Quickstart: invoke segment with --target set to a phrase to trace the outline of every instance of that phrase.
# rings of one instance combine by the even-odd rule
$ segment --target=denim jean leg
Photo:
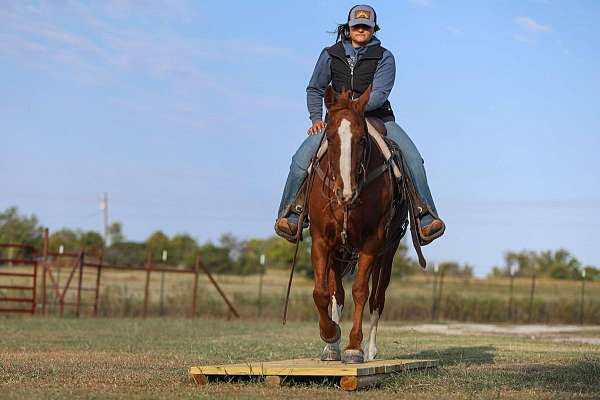
[[[387,135],[399,146],[410,173],[416,189],[422,200],[437,214],[437,211],[429,187],[424,166],[424,161],[416,147],[406,132],[394,121],[390,121],[385,123],[387,130]],[[422,226],[425,226],[432,222],[431,216],[425,216],[422,221]]]
[[[278,218],[282,217],[285,210],[293,201],[299,188],[306,176],[310,162],[317,151],[323,135],[323,132],[315,135],[309,135],[304,141],[294,155],[290,166],[290,170],[288,175],[278,211]]]

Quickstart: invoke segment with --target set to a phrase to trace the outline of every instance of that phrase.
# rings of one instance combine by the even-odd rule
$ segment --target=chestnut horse
[[[319,315],[320,337],[327,343],[321,355],[322,360],[341,360],[348,363],[360,363],[374,359],[377,353],[376,340],[377,325],[384,307],[386,290],[389,284],[393,257],[406,228],[407,208],[405,202],[394,202],[396,180],[390,163],[382,153],[368,132],[364,112],[371,90],[370,86],[357,100],[352,100],[349,90],[338,94],[329,86],[325,94],[325,103],[330,114],[326,130],[327,152],[311,167],[319,173],[312,172],[307,201],[312,241],[311,255],[314,274],[314,287],[313,296]],[[344,302],[344,289],[341,281],[347,265],[337,255],[342,248],[358,254],[356,276],[351,290],[355,306],[349,342],[342,355],[340,348],[341,333],[339,324]],[[363,334],[362,329],[363,309],[369,300],[370,320],[367,343],[362,348]],[[369,297],[369,279],[373,288]]]

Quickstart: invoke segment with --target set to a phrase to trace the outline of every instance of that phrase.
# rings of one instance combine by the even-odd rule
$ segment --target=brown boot
[[[429,244],[438,237],[442,236],[445,230],[445,225],[442,220],[438,219],[434,219],[431,223],[426,226],[419,229],[420,231],[421,238],[425,244]]]
[[[282,217],[276,222],[275,226],[275,230],[278,235],[293,243],[296,243],[297,239],[298,225],[294,223],[290,223],[286,217]]]

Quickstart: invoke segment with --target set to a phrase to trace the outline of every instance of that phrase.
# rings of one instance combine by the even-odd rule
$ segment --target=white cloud
[[[528,17],[524,16],[519,16],[514,19],[515,23],[523,30],[526,32],[534,34],[551,32],[553,30],[548,26],[543,25]]]
[[[543,25],[532,19],[526,16],[519,16],[514,18],[515,24],[519,27],[518,32],[513,34],[513,39],[517,41],[531,45],[535,45],[537,43],[537,39],[539,35],[551,32],[552,28],[549,26]]]
[[[149,86],[126,85],[128,93],[115,95],[115,104],[140,112],[152,111],[152,115],[183,124],[197,129],[206,128],[203,121],[210,121],[214,108],[243,109],[237,105],[251,103],[263,108],[291,108],[284,98],[266,96],[253,93],[249,95],[236,87],[236,80],[223,74],[215,73],[214,65],[221,64],[228,65],[241,59],[249,63],[271,58],[296,58],[289,48],[275,46],[267,42],[246,42],[241,38],[219,38],[208,41],[204,37],[184,35],[171,27],[187,16],[178,11],[164,15],[153,9],[144,9],[149,21],[166,19],[165,23],[149,29],[130,23],[129,18],[137,13],[135,5],[146,0],[110,1],[88,4],[76,2],[66,3],[41,2],[39,6],[29,7],[17,5],[0,9],[0,62],[7,60],[34,70],[50,73],[66,73],[71,77],[89,85],[108,87],[135,80],[147,80]],[[175,0],[163,0],[170,4]]]

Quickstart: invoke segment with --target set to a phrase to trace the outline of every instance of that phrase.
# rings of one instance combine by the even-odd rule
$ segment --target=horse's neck
[[[367,173],[379,167],[384,163],[385,159],[379,146],[376,142],[374,138],[369,135],[369,145],[370,149],[367,150],[371,154],[367,154],[368,164],[365,166]]]

